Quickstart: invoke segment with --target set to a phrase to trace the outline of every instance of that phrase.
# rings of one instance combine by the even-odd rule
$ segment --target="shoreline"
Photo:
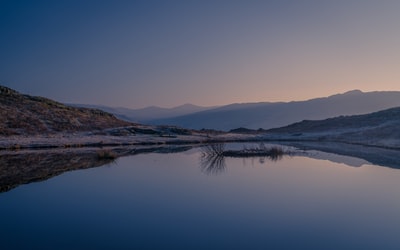
[[[123,127],[91,132],[59,133],[35,135],[22,135],[0,136],[0,151],[35,150],[75,148],[92,148],[115,147],[147,146],[168,145],[193,145],[213,143],[248,142],[275,142],[284,144],[287,143],[310,143],[314,144],[335,143],[341,143],[349,145],[396,150],[400,150],[400,140],[393,138],[368,138],[360,136],[352,137],[353,136],[346,137],[340,134],[322,133],[305,133],[300,136],[291,134],[278,134],[274,133],[266,134],[261,133],[255,134],[246,134],[223,132],[213,133],[198,131],[189,131],[183,130],[171,131],[171,128],[161,126],[156,129],[146,126],[138,127]],[[139,131],[144,133],[133,133],[132,129]]]
[[[37,135],[31,136],[26,135],[8,136],[0,136],[0,151],[33,150],[59,149],[74,148],[92,148],[117,147],[171,145],[193,145],[213,143],[248,142],[260,142],[295,143],[310,143],[314,144],[335,143],[341,143],[349,145],[377,148],[383,149],[400,150],[400,141],[396,140],[374,140],[370,138],[361,139],[359,138],[327,137],[322,140],[316,136],[311,136],[297,137],[285,135],[269,134],[247,134],[225,133],[210,135],[211,134],[195,133],[188,135],[166,135],[144,134],[117,135],[103,134],[79,133],[62,133],[58,134]]]
[[[84,136],[76,134],[68,135],[25,137],[21,136],[10,138],[0,137],[0,183],[0,193],[8,191],[19,185],[48,179],[68,171],[91,168],[114,162],[117,158],[149,153],[171,153],[182,152],[193,148],[206,146],[211,143],[250,143],[265,142],[295,148],[287,155],[294,156],[305,156],[318,159],[325,159],[353,166],[346,157],[351,157],[361,159],[367,163],[396,169],[400,169],[400,163],[398,158],[399,150],[367,145],[359,145],[343,142],[321,141],[267,140],[263,137],[251,135],[237,135],[229,134],[209,136],[192,136],[160,137],[148,135],[128,136],[100,136],[88,135]],[[234,151],[233,156],[228,149],[227,153],[222,153],[221,157],[236,157],[241,158],[270,156],[265,154],[243,154],[239,151]],[[22,143],[19,148],[12,149],[9,146],[17,142]],[[209,164],[215,158],[206,156],[205,164]],[[317,152],[322,152],[345,157],[327,156]],[[280,159],[280,154],[276,157],[271,159]],[[99,139],[103,140],[100,145]]]
[[[73,134],[53,134],[51,135],[25,136],[14,136],[0,137],[0,150],[4,151],[13,150],[45,149],[68,148],[100,148],[105,147],[138,146],[165,145],[180,145],[214,143],[252,141],[256,141],[260,139],[252,134],[252,136],[240,134],[225,134],[209,136],[203,135],[182,135],[166,136],[144,135],[133,135],[123,136],[101,135]]]

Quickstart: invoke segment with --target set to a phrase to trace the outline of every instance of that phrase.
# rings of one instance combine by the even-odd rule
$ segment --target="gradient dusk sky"
[[[136,108],[154,105],[169,107],[190,103],[206,106],[243,102],[278,101],[302,100],[339,93],[354,89],[366,91],[385,90],[400,90],[400,1],[390,0],[318,0],[268,1],[236,0],[136,1],[90,1],[82,0],[36,1],[0,0],[0,83],[24,93],[48,97],[62,102],[73,103],[98,104]]]

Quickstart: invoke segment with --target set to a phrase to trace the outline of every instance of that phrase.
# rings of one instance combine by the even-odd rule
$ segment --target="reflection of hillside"
[[[288,143],[279,142],[282,144],[293,146],[301,150],[316,150],[328,153],[332,153],[334,154],[353,157],[357,158],[362,159],[374,165],[376,165],[399,169],[400,169],[400,150],[387,149],[378,147],[372,147],[342,143],[318,142],[286,142]],[[344,162],[345,164],[350,165],[355,165],[350,162]],[[313,157],[310,154],[309,157]]]
[[[4,154],[0,156],[0,192],[7,191],[19,185],[39,181],[45,180],[71,170],[84,169],[101,166],[108,163],[113,160],[98,160],[95,152],[69,152],[65,153],[59,152],[51,152],[47,151],[45,152],[33,152],[21,154],[22,153],[14,154]]]
[[[0,192],[6,192],[20,185],[38,181],[42,181],[69,171],[83,169],[98,167],[112,162],[115,159],[100,159],[97,153],[99,149],[72,150],[68,151],[52,150],[46,150],[23,152],[2,152],[0,155]],[[161,153],[169,153],[186,151],[192,147],[145,147],[141,148],[120,148],[108,149],[118,157],[137,154],[154,152]]]

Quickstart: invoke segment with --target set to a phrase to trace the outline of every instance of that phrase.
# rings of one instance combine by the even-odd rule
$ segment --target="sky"
[[[152,105],[170,107],[188,103],[204,106],[222,105],[231,103],[302,100],[340,93],[355,89],[366,91],[400,90],[400,1],[392,0],[301,0],[258,1],[254,0],[192,0],[178,1],[170,0],[116,1],[64,0],[55,1],[33,0],[29,1],[9,0],[0,0],[0,83],[23,93],[47,97],[66,103],[97,104],[117,107],[140,108]]]

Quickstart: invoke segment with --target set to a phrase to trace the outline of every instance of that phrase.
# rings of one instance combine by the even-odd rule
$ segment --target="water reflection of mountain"
[[[20,185],[45,180],[69,171],[98,167],[112,162],[116,159],[108,158],[98,158],[98,151],[103,149],[72,149],[70,150],[45,150],[31,151],[1,152],[0,157],[0,192],[6,192]],[[170,153],[186,151],[192,147],[185,146],[183,147],[154,147],[132,148],[119,148],[107,149],[116,157],[154,152],[161,153]]]
[[[393,168],[400,169],[400,152],[399,150],[376,147],[349,144],[345,143],[321,142],[285,142],[287,143],[279,142],[282,144],[295,147],[301,150],[309,151],[312,150],[316,150],[322,152],[333,154],[337,156],[346,156],[338,158],[332,155],[328,157],[328,156],[320,154],[319,155],[307,154],[307,156],[314,158],[330,160],[336,162],[343,163],[350,166],[360,166],[369,163],[375,165],[383,166]],[[358,160],[354,158],[362,159],[358,161]]]

